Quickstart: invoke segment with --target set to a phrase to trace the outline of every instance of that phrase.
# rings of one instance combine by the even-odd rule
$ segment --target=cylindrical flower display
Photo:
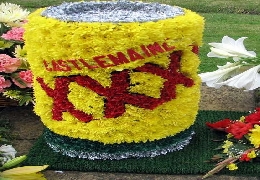
[[[50,147],[69,156],[92,159],[119,159],[131,157],[151,157],[180,149],[188,143],[194,133],[190,128],[194,123],[198,110],[201,83],[197,71],[199,60],[197,53],[202,41],[204,22],[203,18],[197,14],[186,9],[155,3],[148,3],[124,1],[112,2],[88,2],[64,3],[60,5],[38,10],[30,15],[25,34],[26,47],[29,61],[34,76],[35,111],[47,128],[45,132],[45,138]]]

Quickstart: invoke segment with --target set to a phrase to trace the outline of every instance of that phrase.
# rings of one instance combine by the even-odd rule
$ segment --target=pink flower
[[[14,83],[16,85],[21,88],[25,88],[27,87],[31,88],[32,87],[33,77],[31,70],[26,70],[28,71],[22,71],[16,74],[19,76],[15,78],[12,78],[12,80]]]
[[[13,58],[5,54],[0,54],[0,72],[11,73],[17,70],[20,65],[21,65],[21,61],[17,58]]]
[[[25,40],[23,38],[24,30],[25,32],[24,28],[20,27],[14,27],[6,33],[1,36],[3,38],[7,40],[12,40],[21,41]]]
[[[11,86],[11,84],[10,80],[7,80],[3,77],[5,76],[0,75],[0,92],[3,92],[5,90],[3,89]]]

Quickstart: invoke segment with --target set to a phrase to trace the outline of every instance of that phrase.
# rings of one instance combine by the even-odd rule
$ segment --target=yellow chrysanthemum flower
[[[244,122],[245,118],[245,116],[241,116],[239,120],[242,122]]]
[[[26,48],[19,45],[18,44],[15,48],[15,52],[13,53],[15,57],[21,60],[22,62],[22,64],[20,68],[29,69],[29,63],[27,61],[27,57],[26,59],[27,53]]]
[[[8,26],[14,27],[19,26],[21,26],[21,22],[25,20],[29,14],[30,12],[21,8],[19,5],[10,3],[4,3],[0,4],[0,21]]]
[[[238,168],[236,164],[234,163],[229,163],[231,164],[227,165],[227,168],[230,170],[237,170]]]
[[[15,48],[15,50],[14,54],[16,58],[22,59],[26,58],[27,52],[25,49],[26,48],[24,48],[19,45],[18,44]]]
[[[226,135],[227,139],[232,138],[234,136],[230,133],[229,133]]]
[[[260,143],[260,127],[259,125],[255,125],[253,129],[252,129],[250,134],[249,135],[249,140],[251,141],[251,145],[252,144],[257,148],[259,147]]]
[[[252,159],[252,158],[256,158],[256,153],[253,149],[251,152],[247,154],[248,157]]]
[[[226,140],[225,142],[224,140],[224,145],[221,147],[224,148],[223,153],[228,153],[229,148],[233,145],[233,142]]]
[[[65,22],[50,18],[42,17],[41,14],[44,9],[40,9],[29,15],[29,22],[25,27],[25,36],[28,62],[34,74],[34,90],[36,102],[35,111],[48,128],[59,135],[101,142],[105,144],[141,142],[152,141],[172,136],[185,130],[193,124],[198,111],[198,104],[200,96],[200,78],[197,74],[197,69],[199,65],[199,57],[192,50],[192,45],[198,46],[202,45],[202,35],[204,24],[204,19],[195,13],[184,9],[185,15],[153,22],[103,23],[86,23]],[[188,87],[178,82],[175,87],[169,87],[169,91],[176,91],[176,96],[151,109],[140,107],[134,104],[125,103],[124,112],[118,116],[105,116],[106,111],[107,95],[97,91],[102,90],[108,91],[114,86],[112,76],[114,72],[120,73],[124,70],[129,74],[129,86],[126,92],[132,96],[136,93],[152,99],[163,99],[162,89],[167,85],[166,81],[168,77],[154,71],[163,72],[170,70],[171,54],[173,52],[182,51],[179,72],[194,81],[194,85]],[[63,79],[70,76],[86,77],[97,83],[99,90],[88,88],[70,80],[68,87],[67,101],[76,109],[92,116],[91,120],[86,123],[81,121],[67,110],[58,115],[63,121],[53,120],[53,111],[55,98],[48,96],[36,78],[42,78],[50,89],[55,89],[57,77]],[[138,67],[144,67],[145,64],[152,64],[153,73],[144,70],[136,71]],[[164,45],[165,50],[161,49]],[[61,62],[60,66],[57,61]]]

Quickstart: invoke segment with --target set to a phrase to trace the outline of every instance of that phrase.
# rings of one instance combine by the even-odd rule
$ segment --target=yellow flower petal
[[[247,154],[248,157],[252,159],[252,158],[256,158],[256,154],[254,150],[251,151],[251,152]]]
[[[4,176],[0,175],[0,178],[2,180],[1,178],[4,178],[6,180],[47,180],[42,173],[31,173],[33,174],[28,174],[12,175],[8,175]]]
[[[233,145],[233,142],[226,140],[225,142],[224,140],[224,145],[221,147],[224,148],[223,153],[228,153],[229,148]]]
[[[257,149],[260,145],[260,127],[259,125],[255,125],[253,129],[250,131],[253,132],[248,135],[250,136],[249,139],[251,141],[251,145],[252,143]]]
[[[236,164],[232,163],[228,165],[227,164],[227,168],[230,170],[237,170],[238,168]]]
[[[0,175],[3,176],[18,175],[31,174],[39,172],[47,168],[48,166],[49,165],[44,165],[42,166],[27,166],[19,167],[7,170],[2,172]]]

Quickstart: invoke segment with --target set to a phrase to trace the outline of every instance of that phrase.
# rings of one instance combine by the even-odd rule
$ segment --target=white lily
[[[217,83],[219,85],[225,85],[237,88],[244,88],[247,90],[253,90],[259,87],[260,87],[260,74],[258,73],[260,69],[260,65],[253,67],[244,72],[233,77],[223,82]]]
[[[227,58],[232,57],[234,61],[238,61],[240,58],[255,57],[256,57],[256,53],[253,51],[247,51],[243,43],[244,41],[247,37],[242,37],[237,40],[234,40],[234,39],[227,36],[224,36],[221,43],[209,43],[209,45],[213,46],[210,48],[211,50],[212,51],[207,54],[208,57],[210,57]]]
[[[202,82],[204,82],[210,87],[218,88],[222,86],[221,84],[217,84],[224,81],[230,77],[234,74],[235,70],[239,69],[242,66],[240,65],[236,65],[233,63],[231,63],[227,62],[227,64],[223,66],[218,66],[219,69],[215,71],[211,72],[208,72],[199,74],[202,80]]]

